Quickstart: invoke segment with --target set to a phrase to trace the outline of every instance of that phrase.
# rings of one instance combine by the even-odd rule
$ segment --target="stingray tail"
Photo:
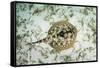
[[[39,40],[35,42],[29,43],[26,44],[30,45],[38,43],[46,42],[46,38]]]
[[[32,44],[40,43],[43,42],[44,39],[40,40],[39,40],[35,42],[32,42]]]

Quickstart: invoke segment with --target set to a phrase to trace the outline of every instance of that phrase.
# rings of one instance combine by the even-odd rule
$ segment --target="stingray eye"
[[[57,36],[64,37],[65,32],[63,31],[62,31],[58,33]]]

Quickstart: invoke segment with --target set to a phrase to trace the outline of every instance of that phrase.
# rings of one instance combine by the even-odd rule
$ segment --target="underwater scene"
[[[16,64],[19,65],[31,65],[38,64],[63,63],[75,62],[90,61],[95,61],[96,59],[96,40],[97,42],[96,35],[96,7],[81,6],[59,5],[44,4],[28,3],[16,3]]]

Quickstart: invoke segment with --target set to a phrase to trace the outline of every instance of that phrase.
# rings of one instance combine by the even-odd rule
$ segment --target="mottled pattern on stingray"
[[[41,40],[34,42],[32,43],[38,43],[43,42],[48,44],[53,48],[58,51],[60,51],[71,48],[72,46],[73,48],[73,44],[74,45],[77,34],[77,30],[75,26],[70,23],[66,21],[58,21],[60,22],[56,22],[52,25],[54,26],[50,26],[52,27],[49,29],[47,37]]]

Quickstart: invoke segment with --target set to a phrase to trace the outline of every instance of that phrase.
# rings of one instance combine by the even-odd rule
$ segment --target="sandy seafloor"
[[[24,65],[37,64],[52,63],[71,62],[88,61],[92,61],[96,60],[96,8],[94,7],[87,7],[73,6],[69,6],[51,5],[46,5],[40,4],[42,5],[36,4],[18,3],[16,5],[16,25],[17,29],[16,34],[16,61],[17,65]],[[63,51],[59,53],[56,53],[54,52],[52,47],[51,47],[47,44],[43,43],[39,43],[32,45],[27,45],[27,43],[32,42],[34,42],[44,38],[47,36],[47,33],[49,29],[53,24],[53,22],[57,22],[58,21],[63,20],[66,19],[77,28],[78,31],[75,44],[74,43],[74,48],[71,48]]]

